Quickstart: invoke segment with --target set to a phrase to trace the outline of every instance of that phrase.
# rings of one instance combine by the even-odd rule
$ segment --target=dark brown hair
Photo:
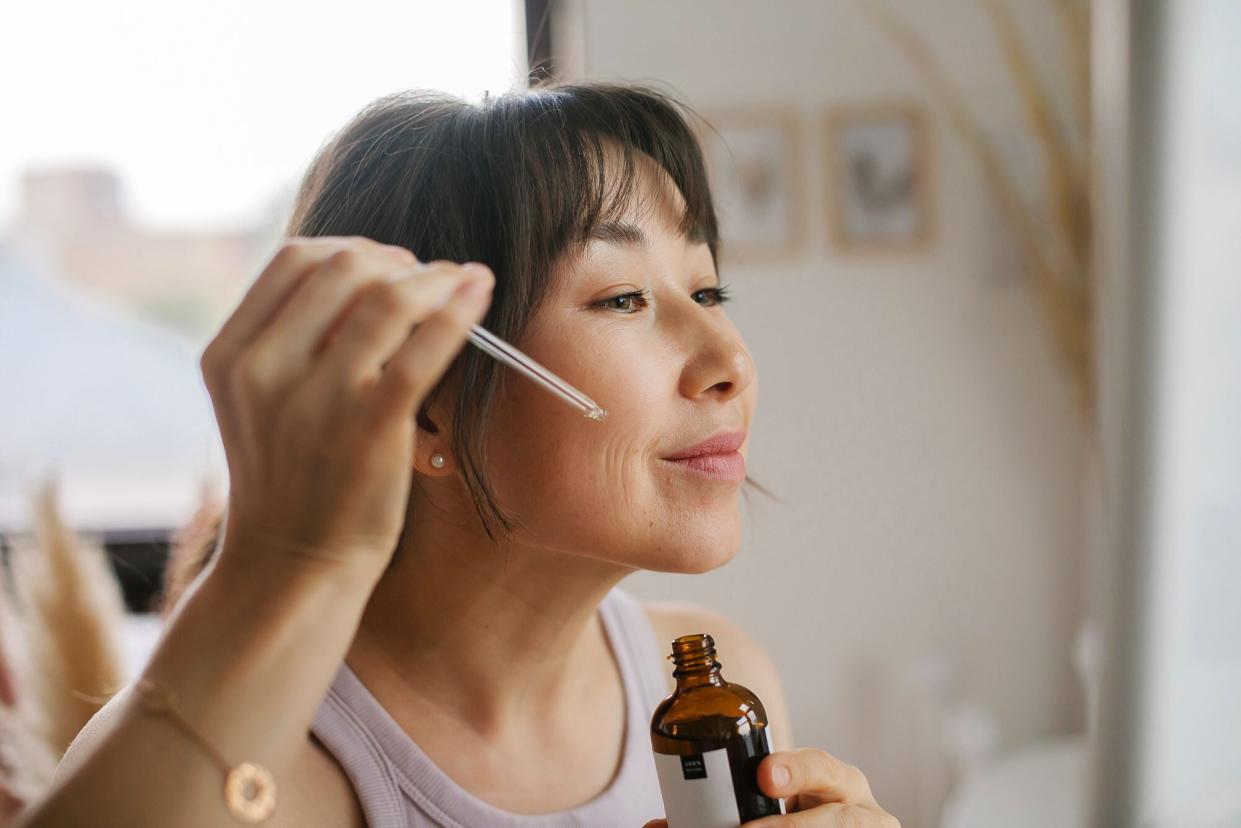
[[[559,83],[509,93],[474,104],[439,92],[409,91],[381,98],[364,109],[320,150],[303,179],[286,232],[292,236],[359,235],[410,249],[419,260],[481,261],[497,275],[493,300],[483,324],[503,338],[519,344],[527,324],[551,290],[553,269],[563,255],[576,253],[601,223],[616,219],[632,205],[639,190],[637,167],[640,155],[653,160],[679,190],[685,205],[677,229],[686,239],[707,244],[714,258],[718,255],[718,227],[700,146],[687,116],[697,117],[674,97],[649,86],[601,82]],[[449,387],[454,388],[451,444],[480,518],[490,537],[512,530],[512,519],[502,511],[487,483],[483,428],[502,376],[498,362],[466,347],[429,397],[432,402]],[[215,539],[201,536],[193,540],[198,552],[178,557],[183,566],[193,564],[190,578],[203,566]],[[434,430],[423,406],[418,425]]]

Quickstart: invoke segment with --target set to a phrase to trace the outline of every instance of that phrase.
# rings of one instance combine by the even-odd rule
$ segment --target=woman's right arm
[[[224,534],[215,559],[180,601],[142,676],[177,695],[181,713],[230,766],[249,760],[270,770],[282,795],[270,825],[292,825],[297,811],[288,804],[297,760],[306,748],[310,723],[350,645],[371,590],[386,566],[403,525],[415,447],[415,412],[487,308],[493,279],[486,267],[437,262],[423,265],[403,250],[356,238],[292,240],[274,257],[203,354],[202,365],[228,459],[230,487]],[[237,825],[224,803],[222,769],[165,716],[153,715],[128,690],[115,699],[66,756],[51,792],[18,822],[24,828],[73,825],[140,826]]]

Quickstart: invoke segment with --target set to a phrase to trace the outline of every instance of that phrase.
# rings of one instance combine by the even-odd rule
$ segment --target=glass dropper
[[[484,328],[476,324],[472,326],[469,339],[479,349],[523,374],[576,409],[586,417],[596,421],[602,421],[608,413],[590,398],[551,371],[517,348]]]

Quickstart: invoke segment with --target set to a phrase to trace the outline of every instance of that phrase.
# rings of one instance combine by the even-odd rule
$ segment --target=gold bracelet
[[[134,684],[139,700],[147,710],[157,715],[167,715],[174,723],[206,752],[225,774],[224,797],[230,813],[237,819],[245,823],[254,824],[264,821],[273,813],[276,805],[276,784],[272,775],[264,766],[247,761],[231,767],[218,753],[181,715],[177,697],[173,691],[159,686],[144,676]]]

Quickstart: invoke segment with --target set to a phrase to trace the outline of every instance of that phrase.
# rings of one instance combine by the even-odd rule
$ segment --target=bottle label
[[[655,754],[656,765],[667,818],[670,828],[735,828],[740,825],[740,815],[737,804],[726,749],[721,748],[702,753],[683,756]]]
[[[763,815],[784,813],[783,801],[767,798],[757,790],[756,765],[771,750],[770,733],[764,728],[749,738],[735,739],[733,745],[684,755],[654,754],[655,762],[669,828],[737,828],[741,823]]]

